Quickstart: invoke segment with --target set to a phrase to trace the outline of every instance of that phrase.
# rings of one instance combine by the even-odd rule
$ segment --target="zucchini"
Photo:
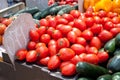
[[[41,16],[41,11],[38,12],[33,15],[33,18],[39,20]]]
[[[116,55],[113,57],[108,61],[107,68],[113,72],[117,72],[120,71],[120,55]]]
[[[118,33],[115,38],[116,46],[119,47],[120,47],[120,33]]]
[[[104,45],[104,50],[107,51],[110,55],[114,55],[113,54],[115,50],[115,38],[114,38],[110,40]]]
[[[90,63],[84,62],[78,62],[76,65],[76,69],[77,73],[81,73],[79,74],[87,77],[92,77],[96,78],[101,75],[109,73],[109,72],[106,68],[96,65]]]
[[[61,6],[56,6],[50,9],[49,12],[51,15],[57,15],[58,11],[59,11],[63,8],[69,6],[67,5],[59,5]]]
[[[117,72],[112,75],[112,80],[120,80],[120,72]]]
[[[55,3],[42,11],[40,12],[42,13],[40,19],[41,17],[41,19],[46,17],[46,16],[50,14],[49,11],[50,9],[56,6],[58,6],[58,3],[57,2]]]
[[[120,48],[117,48],[114,52],[113,54],[115,55],[119,55],[120,53]]]
[[[102,75],[97,78],[97,80],[112,80],[112,75],[108,74],[104,74],[106,75]]]
[[[93,79],[85,77],[81,77],[76,80],[93,80]]]

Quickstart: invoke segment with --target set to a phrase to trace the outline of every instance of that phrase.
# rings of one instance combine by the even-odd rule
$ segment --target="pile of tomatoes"
[[[105,43],[111,39],[117,34],[120,32],[120,18],[119,18],[117,13],[110,12],[106,12],[102,10],[98,12],[93,12],[93,10],[92,9],[88,9],[86,12],[82,13],[77,10],[73,10],[68,14],[59,15],[53,16],[48,16],[45,18],[40,20],[40,27],[35,30],[30,30],[29,35],[30,40],[27,45],[26,49],[19,49],[16,53],[16,58],[21,61],[24,60],[29,63],[37,63],[38,65],[42,65],[47,66],[49,70],[53,70],[60,69],[62,75],[67,76],[71,76],[76,74],[76,63],[83,61],[98,65],[108,60],[109,56],[109,54],[103,50],[102,51],[100,50],[104,45]]]

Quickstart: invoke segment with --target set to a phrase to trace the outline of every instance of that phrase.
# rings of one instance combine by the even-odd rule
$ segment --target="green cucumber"
[[[120,80],[120,72],[117,72],[112,75],[112,80]]]
[[[113,57],[108,61],[107,68],[113,72],[117,72],[120,71],[120,55],[116,55]]]
[[[104,50],[107,51],[110,55],[114,55],[113,54],[115,50],[115,45],[116,47],[115,42],[115,38],[114,38],[110,40],[104,45]]]
[[[120,48],[117,48],[114,52],[113,54],[116,55],[120,55]]]
[[[116,46],[119,47],[120,47],[120,33],[118,34],[117,34],[115,38]]]
[[[58,4],[57,2],[55,3],[42,11],[41,10],[42,15],[41,13],[41,19],[46,17],[46,16],[50,14],[49,10],[54,7],[59,5]]]
[[[97,80],[112,80],[112,75],[108,74],[104,74],[106,75],[102,75],[97,78]]]
[[[90,63],[84,62],[78,62],[76,65],[76,69],[77,73],[79,73],[81,75],[88,77],[95,77],[96,78],[101,75],[109,73],[109,72],[106,68],[96,65]]]
[[[69,6],[67,5],[59,5],[61,6],[56,6],[50,9],[49,11],[51,15],[57,15],[58,11],[59,11],[63,8]]]
[[[81,77],[76,80],[93,80],[93,79],[85,77]]]
[[[39,20],[41,16],[41,11],[38,12],[33,15],[33,18]]]

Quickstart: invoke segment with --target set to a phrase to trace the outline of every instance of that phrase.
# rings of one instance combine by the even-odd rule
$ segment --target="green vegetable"
[[[117,72],[112,75],[112,80],[120,80],[120,72]]]
[[[120,47],[120,33],[118,34],[117,34],[115,38],[116,46],[119,47]]]
[[[117,48],[114,52],[113,54],[115,55],[119,55],[120,53],[120,48]]]
[[[38,12],[33,15],[33,18],[39,20],[41,16],[41,11]]]
[[[76,79],[78,80],[93,80],[93,79],[85,77],[81,77],[81,78]]]
[[[106,75],[102,75],[97,78],[97,80],[112,80],[112,76],[109,74],[104,74]]]

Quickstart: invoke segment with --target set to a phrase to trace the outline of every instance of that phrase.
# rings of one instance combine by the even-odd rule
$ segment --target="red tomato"
[[[108,60],[109,56],[107,52],[103,51],[104,52],[99,52],[97,55],[99,59],[99,63],[102,63]]]
[[[95,54],[87,54],[84,59],[85,59],[86,62],[94,64],[98,64],[99,60],[98,56]]]
[[[67,24],[73,27],[74,25],[74,21],[72,21]]]
[[[103,29],[103,28],[102,24],[95,24],[89,29],[94,33],[92,34],[98,35]]]
[[[65,62],[61,62],[60,66],[60,70],[66,65],[70,64],[72,62],[68,61],[63,61]]]
[[[102,20],[101,24],[102,23],[103,25],[107,22],[112,20],[108,17],[103,17]]]
[[[79,56],[82,61],[85,61],[85,56],[88,54],[84,53],[81,53]]]
[[[58,30],[54,30],[52,34],[52,38],[56,40],[60,38],[62,38],[62,33]]]
[[[75,55],[75,53],[72,49],[68,48],[61,48],[58,53],[60,59],[64,61],[68,61],[74,57]],[[69,53],[69,54],[68,55],[68,53]]]
[[[114,26],[112,22],[109,21],[105,23],[103,28],[109,31],[110,29],[114,28]]]
[[[75,27],[81,30],[82,31],[86,29],[87,27],[85,23],[85,22],[80,19],[76,19],[75,21],[74,19],[74,27]]]
[[[98,16],[101,18],[106,17],[107,16],[107,12],[103,10],[101,10],[98,12]]]
[[[95,47],[90,47],[87,49],[87,53],[90,54],[98,54],[98,49]]]
[[[32,63],[30,62],[35,62],[37,60],[38,54],[35,50],[31,50],[27,52],[26,57],[26,61]]]
[[[46,57],[41,59],[40,59],[38,63],[39,64],[43,64],[41,65],[47,66],[48,64],[48,60],[49,62],[50,57]]]
[[[29,34],[31,42],[32,41],[36,41],[34,42],[39,41],[39,37],[40,37],[38,32],[35,30],[30,30]]]
[[[76,72],[76,66],[74,64],[70,63],[71,64],[68,64],[62,67],[61,72],[62,75],[67,76],[71,76],[75,74]]]
[[[95,48],[100,49],[102,47],[102,43],[100,39],[97,37],[93,37],[91,41],[90,42],[90,46],[97,47]]]
[[[118,17],[113,17],[112,19],[112,23],[116,24],[120,23],[120,18]]]
[[[82,33],[82,37],[86,39],[87,40],[91,40],[93,38],[93,34],[92,31],[88,30],[84,30]]]
[[[81,14],[78,10],[71,10],[70,13],[74,18],[78,18]]]
[[[77,39],[77,36],[74,31],[70,31],[69,33],[68,31],[67,38],[71,43],[75,43]]]
[[[25,49],[20,49],[16,52],[15,57],[16,55],[16,59],[21,60],[25,60],[26,58],[27,50]]]
[[[91,17],[87,17],[89,18],[85,18],[85,22],[88,27],[91,27],[94,23],[94,19]]]
[[[69,21],[69,22],[74,20],[74,17],[70,14],[66,14],[66,13],[62,15],[62,17]]]
[[[6,25],[2,23],[0,23],[0,35],[3,35],[5,31],[6,27]]]
[[[52,27],[48,27],[47,31],[47,35],[48,33],[51,37],[54,31],[56,29]]]
[[[117,15],[119,14],[112,12],[108,12],[107,15],[107,17],[111,18],[119,16]]]
[[[29,41],[27,45],[28,50],[34,50],[36,47],[36,42],[32,41]]]
[[[86,50],[84,46],[80,44],[73,44],[71,47],[72,50],[78,55],[85,52]]]
[[[102,23],[102,19],[98,16],[94,16],[93,19],[94,17],[94,22],[98,24],[101,24]]]
[[[77,63],[82,61],[82,59],[77,55],[76,55],[70,60],[71,62],[72,63],[76,65]]]
[[[6,19],[8,18],[4,19],[1,23],[5,24],[7,26],[11,24],[12,23],[12,19]]]
[[[38,32],[40,36],[46,33],[47,29],[47,27],[45,26],[41,26],[37,29],[37,33]]]
[[[58,68],[59,68],[59,67],[61,63],[61,62],[58,56],[55,55],[49,58],[51,59],[48,61],[48,69],[50,70],[54,70]]]
[[[43,46],[46,46],[46,44],[41,42],[40,42],[36,43],[35,49],[36,48]]]
[[[84,46],[88,45],[87,44],[87,42],[85,38],[81,37],[77,37],[76,43],[79,44],[83,45]]]
[[[67,25],[68,23],[68,21],[64,18],[60,18],[57,20],[57,24],[63,24]]]
[[[56,18],[55,17],[51,17],[53,18],[48,19],[49,25],[50,27],[54,27],[55,28],[57,24]]]
[[[51,39],[48,44],[48,47],[54,45],[56,45],[56,41],[53,39]]]
[[[43,34],[42,36],[41,34],[40,41],[46,44],[48,44],[51,38],[49,34]]]
[[[73,27],[72,29],[73,33],[74,31],[75,33],[77,36],[77,37],[81,36],[81,31],[77,28]]]
[[[47,47],[46,46],[42,46],[37,48],[36,47],[36,52],[39,54],[40,58],[44,58],[48,56],[49,55],[49,51]]]
[[[69,47],[69,45],[70,45],[68,40],[65,38],[59,38],[56,43],[57,45],[58,50],[59,49],[62,48]]]
[[[57,15],[55,16],[56,20],[57,20],[63,17],[61,15]]]
[[[98,36],[99,37],[101,41],[106,42],[111,39],[113,38],[113,37],[112,33],[106,30],[102,30]]]
[[[116,28],[113,28],[109,31],[113,34],[114,38],[119,32],[120,34],[120,27],[118,28],[117,26]]]
[[[48,47],[50,56],[56,55],[58,51],[57,46],[55,45],[51,45]]]
[[[49,25],[49,21],[48,20],[44,18],[45,19],[41,19],[40,22],[39,20],[40,26],[44,26],[48,27]]]
[[[84,13],[86,17],[92,17],[93,16],[93,12],[91,11],[87,11]]]

